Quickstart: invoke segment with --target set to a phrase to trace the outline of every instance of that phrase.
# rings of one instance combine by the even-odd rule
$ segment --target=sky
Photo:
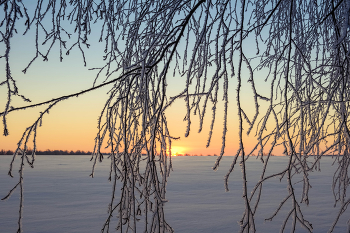
[[[69,56],[64,55],[63,61],[59,62],[58,46],[54,46],[53,51],[48,61],[44,61],[40,58],[35,61],[25,75],[22,71],[35,55],[34,40],[34,31],[25,36],[18,34],[12,39],[10,59],[12,75],[17,82],[20,93],[33,101],[31,103],[37,103],[64,95],[78,92],[91,87],[96,75],[96,71],[87,70],[101,64],[103,47],[103,43],[97,43],[98,38],[93,36],[90,38],[91,48],[86,52],[87,67],[83,67],[83,60],[81,54],[77,49],[73,49]],[[51,110],[49,114],[44,117],[42,127],[39,128],[37,138],[37,149],[42,150],[77,150],[92,151],[94,146],[94,139],[97,132],[97,119],[108,96],[110,85],[75,98],[71,98],[61,102]],[[202,132],[198,134],[198,122],[193,115],[190,135],[185,138],[186,124],[183,120],[186,113],[184,100],[178,100],[166,112],[171,134],[175,137],[181,137],[173,143],[173,153],[205,155],[210,154],[220,154],[222,141],[223,121],[223,102],[219,101],[214,131],[211,145],[206,149],[206,145],[212,112],[208,111]],[[44,107],[35,107],[37,108],[12,112],[7,117],[10,136],[0,136],[0,150],[14,150],[26,127],[32,124]],[[236,104],[236,77],[229,79],[229,92],[228,129],[227,133],[225,155],[234,155],[238,148],[238,120]],[[169,94],[176,93],[184,89],[182,78],[169,76],[168,82]],[[249,86],[246,81],[243,85],[242,97],[247,105],[247,113],[251,117],[255,114],[251,108],[252,100]],[[0,109],[1,113],[5,107],[6,99],[6,86],[0,86]],[[0,59],[0,79],[5,80],[5,59]],[[247,148],[253,147],[254,137],[245,138]],[[28,104],[16,98],[12,105],[18,107]],[[263,81],[258,81],[258,85],[262,86],[267,85]],[[4,50],[3,43],[0,48],[2,54]],[[263,74],[260,80],[265,78]],[[246,46],[246,50],[251,49]],[[3,131],[3,125],[0,130]]]

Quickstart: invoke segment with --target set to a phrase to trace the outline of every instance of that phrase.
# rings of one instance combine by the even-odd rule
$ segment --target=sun
[[[181,154],[182,155],[185,153],[186,149],[186,148],[179,146],[172,146],[171,152],[172,154],[172,156],[177,156]]]

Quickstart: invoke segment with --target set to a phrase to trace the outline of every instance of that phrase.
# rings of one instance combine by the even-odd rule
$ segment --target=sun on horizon
[[[176,156],[180,154],[182,154],[182,155],[186,153],[187,149],[187,148],[180,146],[172,146],[171,151],[171,156]]]

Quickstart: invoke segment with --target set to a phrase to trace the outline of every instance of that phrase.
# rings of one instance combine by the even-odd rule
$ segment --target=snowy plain
[[[97,166],[94,179],[90,177],[92,163],[89,156],[37,156],[34,169],[25,166],[24,189],[24,214],[23,225],[25,233],[58,233],[99,232],[107,216],[107,208],[111,195],[111,184],[108,180],[109,159],[105,160]],[[233,157],[228,156],[223,158],[218,171],[212,170],[216,157],[172,157],[174,170],[169,177],[167,188],[167,197],[168,201],[165,205],[165,215],[168,222],[176,232],[186,233],[239,232],[238,222],[244,210],[242,195],[241,171],[238,165],[230,177],[229,184],[230,191],[225,193],[223,178],[228,170]],[[329,157],[324,157],[321,162],[321,172],[314,172],[309,176],[312,187],[310,191],[310,205],[301,204],[306,219],[312,223],[315,232],[327,232],[339,210],[339,205],[334,209],[334,200],[331,188],[335,167],[331,166],[333,159]],[[271,221],[263,220],[271,215],[279,204],[288,193],[285,179],[280,180],[276,178],[265,183],[261,201],[256,216],[256,226],[257,232],[265,233],[270,232],[278,232],[283,221],[290,208],[290,203],[285,205],[277,216]],[[19,201],[19,191],[15,191],[8,200],[0,202],[0,232],[16,232]],[[7,176],[11,156],[0,156],[0,191],[1,199],[18,181],[17,169],[20,161],[15,162],[14,179]],[[248,162],[248,177],[250,192],[255,183],[259,179],[262,163],[252,157]],[[268,167],[268,174],[282,170],[287,165],[288,157],[272,157]],[[349,208],[342,216],[333,232],[340,233],[347,232],[347,221],[350,216]],[[306,232],[299,224],[296,232]],[[295,182],[299,181],[297,176]]]

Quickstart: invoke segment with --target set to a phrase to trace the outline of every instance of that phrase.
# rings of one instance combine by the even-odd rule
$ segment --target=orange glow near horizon
[[[172,146],[171,151],[171,156],[176,156],[180,154],[185,154],[186,148],[181,146]]]
[[[76,98],[72,98],[61,102],[52,108],[49,114],[44,115],[42,127],[38,128],[36,142],[37,150],[76,150],[92,151],[94,147],[94,140],[98,131],[97,126],[97,120],[108,97],[109,85],[99,89]],[[21,82],[17,83],[18,87],[25,96],[32,99],[33,103],[37,103],[72,93],[88,88],[95,79],[95,75],[83,67],[78,68],[74,65],[77,59],[70,57],[60,64],[51,59],[45,66],[36,65],[26,75],[15,69],[12,74]],[[222,144],[223,120],[224,105],[221,101],[216,106],[217,114],[210,145],[206,148],[211,122],[211,114],[209,110],[204,119],[202,131],[198,134],[199,124],[198,116],[192,115],[189,137],[184,137],[188,123],[183,120],[187,113],[185,99],[178,99],[166,110],[166,114],[170,135],[180,139],[172,141],[172,155],[209,155],[220,154]],[[41,106],[30,109],[11,112],[7,117],[7,122],[10,136],[0,136],[0,150],[15,150],[18,142],[21,138],[23,133],[28,126],[32,125],[39,115],[47,106]],[[235,155],[239,147],[238,136],[238,121],[237,110],[234,104],[236,100],[235,94],[229,94],[229,101],[233,105],[228,108],[228,121],[225,145],[225,155]],[[185,84],[180,77],[167,80],[172,95],[183,89]],[[248,151],[255,146],[256,140],[254,136],[244,136],[244,146]],[[0,107],[5,106],[7,98],[5,91],[0,92]],[[21,99],[11,101],[14,106],[26,105]],[[250,106],[249,95],[244,95],[246,106]],[[33,149],[33,134],[28,143],[28,147]],[[247,109],[246,114],[251,117],[255,114],[253,110]],[[235,83],[230,81],[229,86],[230,90],[235,88]],[[281,154],[283,150],[273,150],[273,154]],[[47,79],[47,72],[56,71]],[[26,63],[15,63],[19,66],[26,67]],[[75,85],[66,85],[73,80]],[[213,106],[208,104],[208,110]],[[249,128],[246,123],[243,128]],[[0,129],[3,130],[3,124]]]

